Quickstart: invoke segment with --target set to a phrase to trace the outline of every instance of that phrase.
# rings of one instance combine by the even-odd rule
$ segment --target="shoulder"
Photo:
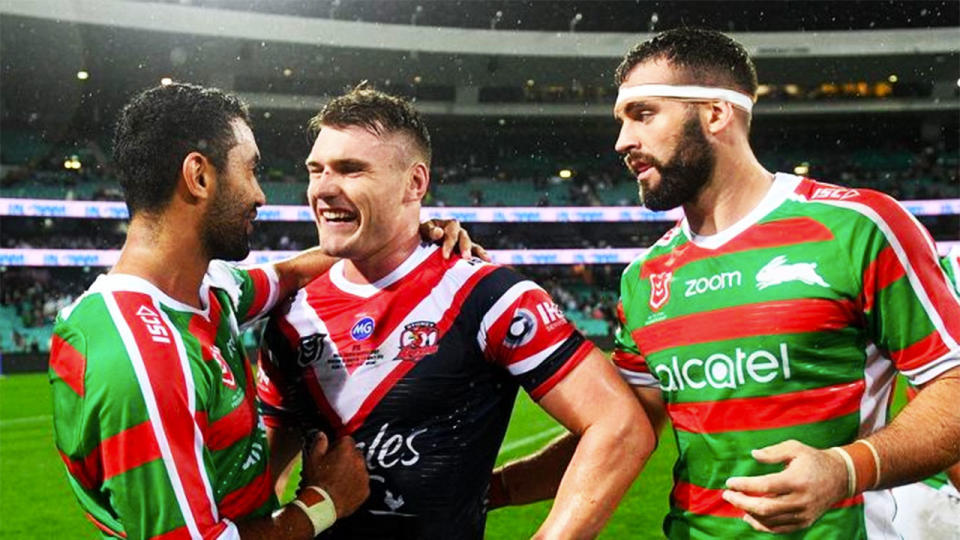
[[[792,200],[803,203],[806,211],[814,213],[813,218],[818,214],[840,216],[844,219],[854,219],[883,228],[911,225],[915,220],[907,209],[891,196],[873,189],[845,187],[806,178],[803,178],[794,193]]]

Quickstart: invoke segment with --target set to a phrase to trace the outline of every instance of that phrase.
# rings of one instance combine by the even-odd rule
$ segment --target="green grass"
[[[0,538],[98,538],[93,526],[84,518],[68,486],[63,467],[53,446],[49,387],[45,374],[0,376]],[[672,435],[665,433],[657,450],[626,496],[600,538],[661,538],[660,526],[667,509],[671,478],[671,468],[676,452]],[[559,429],[553,419],[546,415],[521,392],[504,443],[499,462],[526,455],[546,443]],[[529,538],[549,511],[549,502],[497,510],[488,517],[487,537],[497,539]],[[903,402],[903,384],[899,384],[894,407],[898,410]]]

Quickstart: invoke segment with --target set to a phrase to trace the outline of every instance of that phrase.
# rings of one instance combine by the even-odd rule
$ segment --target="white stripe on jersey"
[[[922,385],[926,383],[952,368],[960,366],[960,351],[950,351],[940,357],[924,365],[912,370],[905,370],[901,372],[913,385],[918,386]]]
[[[896,369],[891,360],[880,354],[876,346],[870,343],[865,350],[865,367],[864,371],[865,389],[860,401],[860,425],[858,437],[865,437],[883,427],[886,423],[886,415],[896,373]]]
[[[450,301],[472,275],[490,265],[482,264],[471,264],[461,259],[454,266],[447,270],[434,289],[416,306],[406,316],[377,347],[384,360],[372,365],[361,364],[353,373],[348,375],[346,369],[329,370],[324,360],[338,350],[330,337],[325,325],[316,312],[306,301],[306,295],[302,290],[297,296],[289,311],[284,317],[297,331],[300,337],[319,332],[328,334],[324,341],[330,352],[324,352],[324,357],[311,367],[323,391],[325,398],[344,424],[349,423],[358,412],[365,401],[377,388],[402,363],[395,361],[400,352],[401,335],[408,324],[423,321],[438,322],[450,306]]]
[[[163,462],[180,510],[188,530],[193,538],[201,539],[202,537],[186,496],[170,447],[156,400],[144,362],[132,331],[126,322],[116,300],[110,291],[105,291],[102,296],[116,328],[121,337],[134,370],[147,408],[150,421],[156,435]],[[195,398],[192,379],[181,339],[178,332],[174,330],[170,333],[175,337],[178,354],[188,386],[188,410],[191,419],[195,417]],[[201,457],[198,465],[214,515],[217,520],[217,508],[212,496]],[[155,298],[151,297],[155,310],[164,317],[164,321],[171,329],[175,328],[163,313]],[[196,449],[199,457],[202,451],[202,439],[196,438],[201,447]],[[199,437],[199,429],[194,422],[195,435]]]
[[[477,342],[482,352],[487,349],[487,333],[505,311],[525,293],[532,290],[543,290],[535,283],[529,280],[525,280],[517,283],[510,287],[488,310],[482,319],[477,336]]]
[[[535,369],[561,346],[566,342],[564,340],[538,352],[530,356],[523,360],[515,362],[506,366],[510,373],[516,376]]]
[[[227,525],[227,528],[218,536],[217,540],[241,540],[239,533],[235,524],[231,520],[225,519],[221,521]]]
[[[904,269],[914,292],[940,336],[949,349],[956,351],[960,345],[954,340],[952,335],[948,332],[940,315],[929,297],[913,267],[899,239],[886,221],[872,208],[865,204],[856,202],[818,199],[810,200],[800,197],[800,202],[829,205],[852,210],[863,215],[873,222],[883,234],[893,250]],[[908,216],[915,226],[921,229],[920,233],[933,257],[938,260],[936,248],[920,224],[912,214],[903,210],[904,215]],[[937,265],[941,275],[946,283],[947,279],[941,268]],[[950,299],[956,302],[956,296]]]

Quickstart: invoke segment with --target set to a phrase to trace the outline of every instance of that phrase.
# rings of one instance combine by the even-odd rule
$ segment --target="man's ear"
[[[212,196],[215,180],[214,168],[206,156],[198,152],[191,152],[184,159],[181,166],[181,177],[183,180],[183,187],[187,195],[196,200],[208,199]]]
[[[732,104],[726,101],[719,100],[710,102],[710,106],[708,109],[708,114],[703,123],[707,131],[712,135],[716,135],[725,130],[733,123],[736,116],[736,108]]]
[[[406,186],[404,197],[404,202],[412,202],[421,201],[426,194],[429,187],[430,177],[430,170],[424,162],[418,162],[412,166],[411,173]]]

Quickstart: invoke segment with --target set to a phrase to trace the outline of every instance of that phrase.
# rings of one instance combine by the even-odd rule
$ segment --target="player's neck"
[[[200,244],[199,235],[184,234],[183,224],[176,226],[163,222],[164,217],[146,217],[137,215],[132,219],[127,234],[125,243],[117,263],[109,272],[134,275],[148,281],[172,298],[187,305],[202,308],[202,304],[199,294],[200,286],[210,262]]]
[[[749,149],[745,151],[725,158],[718,155],[717,162],[713,176],[693,203],[683,205],[684,211],[691,231],[699,235],[714,235],[735,224],[758,206],[769,191],[773,182],[773,174],[765,170]]]
[[[345,261],[344,276],[348,281],[358,284],[371,284],[385,277],[395,270],[412,255],[420,243],[420,238],[415,226],[410,234],[404,234],[397,238],[385,243],[372,255],[359,259],[349,259]]]

